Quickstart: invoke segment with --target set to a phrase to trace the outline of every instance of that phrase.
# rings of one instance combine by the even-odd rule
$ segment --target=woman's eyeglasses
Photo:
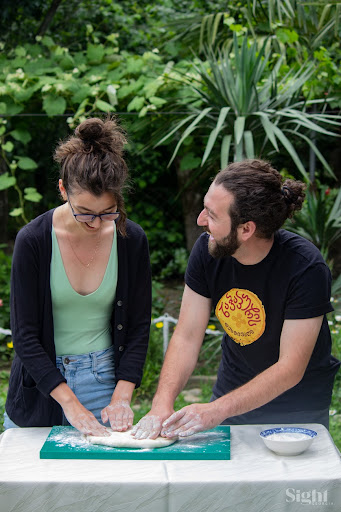
[[[78,222],[83,222],[90,223],[94,221],[96,217],[98,217],[103,221],[116,221],[119,217],[120,213],[118,212],[99,214],[77,214],[75,213],[71,203],[68,195],[67,194],[68,201],[70,205],[72,212],[73,215]]]

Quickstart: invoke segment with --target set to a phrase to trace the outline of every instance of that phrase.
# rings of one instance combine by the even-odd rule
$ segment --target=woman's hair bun
[[[75,135],[85,142],[94,142],[101,138],[103,131],[103,122],[99,119],[95,118],[91,118],[86,120],[79,125],[75,131]]]
[[[81,123],[75,130],[75,136],[79,138],[83,143],[86,151],[101,151],[105,152],[107,151],[118,154],[122,154],[124,146],[127,142],[123,131],[113,118],[109,118],[104,121],[98,118],[89,118]]]

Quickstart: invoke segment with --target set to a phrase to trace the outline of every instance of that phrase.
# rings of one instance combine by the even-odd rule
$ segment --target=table
[[[274,425],[231,426],[231,461],[183,461],[71,460],[39,460],[39,452],[50,430],[45,428],[10,429],[0,436],[0,512],[216,512],[301,512],[308,511],[339,512],[341,508],[341,465],[339,453],[324,426],[315,424],[299,425],[318,431],[318,436],[307,452],[293,457],[279,456],[268,450],[259,437],[259,432]],[[322,499],[324,504],[317,505]]]

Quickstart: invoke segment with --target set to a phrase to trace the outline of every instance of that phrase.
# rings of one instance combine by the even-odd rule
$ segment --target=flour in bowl
[[[306,440],[310,438],[310,436],[302,433],[288,432],[283,432],[279,433],[273,433],[265,437],[269,440],[282,441],[291,441],[293,442]]]

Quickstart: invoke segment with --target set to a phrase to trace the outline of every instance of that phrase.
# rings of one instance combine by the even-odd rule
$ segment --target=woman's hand
[[[59,403],[62,408],[66,418],[70,424],[82,433],[87,435],[108,436],[109,434],[106,428],[98,422],[94,415],[81,404],[76,396],[66,383],[63,382],[51,391],[50,396]]]
[[[106,428],[98,422],[94,415],[88,410],[79,402],[73,402],[72,404],[64,405],[63,410],[66,418],[70,424],[82,433],[88,435],[104,436],[108,436],[109,434]]]
[[[107,423],[109,420],[112,430],[117,431],[125,431],[132,427],[134,414],[130,406],[130,400],[118,399],[120,400],[114,400],[106,407],[101,411],[101,415],[103,423]]]

